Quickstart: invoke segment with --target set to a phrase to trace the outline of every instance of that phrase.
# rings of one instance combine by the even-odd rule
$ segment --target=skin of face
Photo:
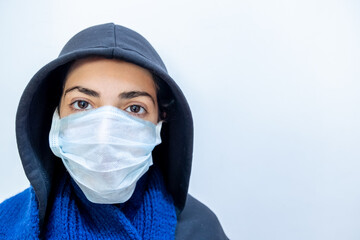
[[[132,115],[151,122],[157,125],[158,119],[158,105],[156,95],[156,87],[151,73],[147,70],[137,65],[127,62],[119,60],[94,57],[85,59],[77,60],[70,68],[65,81],[63,92],[61,98],[59,112],[60,118],[82,111],[86,111],[108,105],[116,107],[127,112]]]

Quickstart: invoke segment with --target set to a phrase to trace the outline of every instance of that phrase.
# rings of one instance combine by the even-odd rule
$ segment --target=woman
[[[20,100],[16,120],[16,129],[18,148],[25,172],[31,184],[25,191],[3,202],[0,206],[0,237],[8,239],[220,239],[227,239],[215,215],[206,207],[187,193],[192,159],[193,127],[190,109],[180,89],[167,73],[165,66],[155,50],[141,35],[127,28],[112,24],[104,24],[85,29],[76,35],[65,45],[58,58],[46,65],[31,79]]]

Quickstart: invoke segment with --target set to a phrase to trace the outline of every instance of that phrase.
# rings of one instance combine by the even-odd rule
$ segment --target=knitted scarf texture
[[[133,240],[142,239],[174,239],[176,224],[177,223],[175,209],[171,196],[166,192],[160,171],[155,168],[151,168],[138,182],[135,192],[132,196],[126,203],[113,205],[107,204],[97,204],[89,202],[80,190],[68,175],[63,178],[58,187],[49,216],[46,221],[46,225],[40,236],[38,211],[35,193],[32,187],[17,195],[7,200],[0,205],[0,239],[100,239],[129,239]]]

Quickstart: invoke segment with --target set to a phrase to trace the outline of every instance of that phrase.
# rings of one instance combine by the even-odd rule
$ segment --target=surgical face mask
[[[51,129],[49,135],[50,148],[55,155],[62,159],[64,165],[73,179],[80,188],[89,201],[96,203],[109,204],[122,203],[128,200],[135,190],[136,183],[152,164],[152,151],[156,145],[161,143],[160,133],[162,124],[160,122],[156,125],[151,122],[140,119],[131,115],[120,109],[110,106],[105,106],[96,109],[73,114],[60,119],[57,110],[54,112]]]

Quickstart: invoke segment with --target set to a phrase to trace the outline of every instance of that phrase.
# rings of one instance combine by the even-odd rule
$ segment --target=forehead
[[[64,86],[67,87],[73,86],[79,84],[94,85],[94,87],[104,85],[122,86],[124,87],[129,86],[141,89],[143,88],[156,91],[156,85],[150,71],[135,64],[116,59],[107,59],[99,57],[92,57],[75,61],[71,66],[65,79]]]

